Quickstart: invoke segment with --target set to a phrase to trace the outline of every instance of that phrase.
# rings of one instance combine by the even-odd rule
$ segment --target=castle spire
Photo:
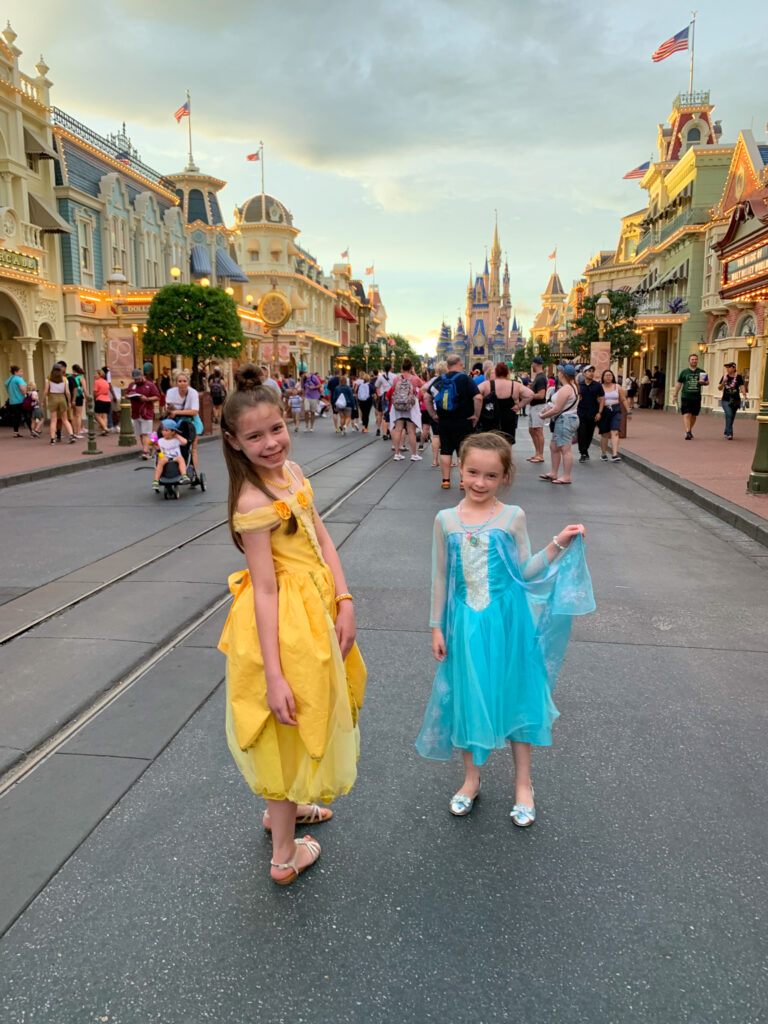
[[[500,261],[501,251],[498,236],[498,218],[497,211],[495,211],[495,219],[494,234],[492,246],[492,258]]]

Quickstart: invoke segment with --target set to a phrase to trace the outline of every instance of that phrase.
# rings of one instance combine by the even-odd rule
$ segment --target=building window
[[[756,334],[756,323],[754,317],[751,315],[747,315],[741,322],[738,329],[737,334],[738,337],[744,337]]]
[[[78,238],[80,265],[81,283],[94,286],[93,244],[92,227],[91,223],[82,219],[78,219],[77,223],[78,227]]]
[[[259,250],[255,249],[248,252],[248,257],[251,262],[258,262],[260,254]]]
[[[29,170],[36,174],[39,172],[39,158],[37,155],[29,154],[27,156],[27,165]]]
[[[721,321],[716,327],[713,336],[713,340],[716,341],[722,340],[728,337],[728,327],[726,321]]]

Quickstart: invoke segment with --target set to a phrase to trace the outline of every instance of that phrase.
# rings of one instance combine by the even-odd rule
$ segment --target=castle
[[[484,272],[476,276],[473,283],[471,272],[466,296],[466,328],[460,315],[453,334],[449,325],[443,322],[439,333],[437,349],[438,359],[442,359],[452,352],[460,354],[466,366],[489,359],[496,361],[511,358],[516,348],[523,344],[522,333],[512,312],[509,288],[509,269],[506,261],[502,278],[501,273],[501,250],[496,222],[494,230],[490,262],[486,256]]]

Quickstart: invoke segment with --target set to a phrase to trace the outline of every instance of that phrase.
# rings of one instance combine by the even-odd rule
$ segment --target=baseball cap
[[[535,355],[537,356],[534,356],[532,360],[531,359],[532,364],[543,365],[543,360],[541,356]]]
[[[153,364],[150,362],[144,362],[143,367],[144,373],[151,373],[153,370]]]
[[[562,364],[558,366],[558,370],[562,372],[571,377],[575,377],[576,373],[576,367],[572,364]]]
[[[585,372],[590,370],[594,371],[595,369],[594,365],[590,364],[586,365],[582,367],[582,372]]]
[[[177,431],[178,430],[178,426],[175,420],[168,418],[161,421],[161,425],[162,429]]]
[[[725,368],[726,367],[736,367],[736,363],[732,361],[731,361],[724,363]]]
[[[131,375],[133,379],[138,379],[142,377],[143,375],[142,371],[137,368],[133,370],[132,371]]]

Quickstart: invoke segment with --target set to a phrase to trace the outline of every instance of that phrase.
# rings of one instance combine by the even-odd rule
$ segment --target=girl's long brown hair
[[[244,411],[264,403],[274,406],[283,415],[282,399],[276,388],[263,384],[263,370],[253,364],[244,364],[238,368],[235,374],[235,389],[228,396],[222,409],[221,428],[224,456],[229,475],[228,508],[230,530],[234,544],[241,551],[245,551],[240,536],[233,526],[233,518],[242,489],[247,482],[251,484],[273,501],[278,497],[270,491],[244,453],[234,448],[227,439],[236,433],[239,420]],[[286,531],[291,534],[297,530],[297,523],[293,514],[286,524]]]

